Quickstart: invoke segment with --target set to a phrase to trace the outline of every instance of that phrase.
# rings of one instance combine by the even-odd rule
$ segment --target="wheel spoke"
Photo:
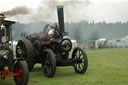
[[[77,55],[75,55],[75,60],[77,57]]]
[[[79,69],[79,65],[77,64],[76,63],[77,71]]]
[[[81,67],[79,63],[79,71],[81,71]]]
[[[84,54],[82,53],[78,56],[82,56]]]
[[[84,67],[84,63],[81,63],[82,69]]]
[[[80,50],[78,50],[78,56],[80,56]]]
[[[84,60],[84,56],[83,56],[79,59]]]
[[[85,63],[85,61],[80,62],[83,63]]]

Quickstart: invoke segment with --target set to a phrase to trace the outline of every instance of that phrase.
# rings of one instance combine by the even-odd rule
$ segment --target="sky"
[[[9,15],[5,16],[9,19],[22,23],[28,23],[39,22],[43,21],[56,22],[57,21],[57,17],[56,6],[59,5],[64,5],[64,12],[65,22],[77,22],[85,20],[86,21],[93,22],[91,21],[100,22],[105,21],[109,23],[113,23],[119,21],[123,22],[127,22],[128,20],[128,10],[127,12],[128,6],[128,0],[0,0],[0,13],[7,12],[7,13],[13,11],[11,10],[15,10],[16,13],[16,14],[11,15],[7,16]],[[18,9],[20,10],[18,12],[16,9]],[[21,6],[22,9],[19,9]],[[26,11],[23,10],[27,9],[26,10]]]

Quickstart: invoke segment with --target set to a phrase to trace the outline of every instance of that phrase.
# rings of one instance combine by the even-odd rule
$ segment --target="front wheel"
[[[42,65],[43,71],[46,77],[52,78],[55,74],[56,70],[56,59],[54,54],[52,50],[48,49],[47,48],[44,52],[45,58],[44,63]]]
[[[88,65],[88,60],[86,52],[83,50],[85,49],[79,48],[78,47],[73,50],[72,57],[73,59],[77,59],[77,61],[75,65],[74,63],[74,68],[76,73],[84,74],[86,72]]]
[[[17,61],[17,62],[14,67],[14,73],[18,75],[16,76],[14,76],[14,78],[16,85],[27,85],[29,78],[29,72],[26,62],[22,61]]]

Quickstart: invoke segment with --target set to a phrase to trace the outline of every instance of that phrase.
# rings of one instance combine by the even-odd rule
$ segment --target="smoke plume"
[[[7,11],[2,12],[2,14],[5,14],[7,16],[12,16],[21,15],[25,15],[30,13],[30,9],[26,7],[22,6],[21,7],[17,7]]]
[[[42,0],[40,6],[35,10],[34,15],[33,13],[31,17],[30,18],[32,22],[32,20],[36,22],[45,21],[56,22],[58,18],[57,17],[57,13],[56,6],[60,5],[64,5],[64,13],[65,21],[70,21],[68,22],[73,21],[75,21],[76,17],[78,20],[78,16],[79,18],[79,21],[81,17],[79,17],[80,16],[83,16],[84,14],[85,17],[85,13],[83,14],[82,10],[83,11],[84,11],[88,5],[89,3],[89,1],[87,0],[69,0],[65,1],[53,0],[46,0],[48,1]]]

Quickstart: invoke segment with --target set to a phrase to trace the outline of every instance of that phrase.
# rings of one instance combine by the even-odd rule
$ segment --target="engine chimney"
[[[0,14],[0,26],[3,24],[5,16],[3,15],[5,14]]]
[[[64,18],[63,9],[63,5],[61,6],[57,6],[58,19],[59,26],[60,34],[63,34],[65,32],[64,27]]]
[[[2,27],[4,23],[4,18],[5,18],[4,14],[0,14],[0,42],[2,38]]]

